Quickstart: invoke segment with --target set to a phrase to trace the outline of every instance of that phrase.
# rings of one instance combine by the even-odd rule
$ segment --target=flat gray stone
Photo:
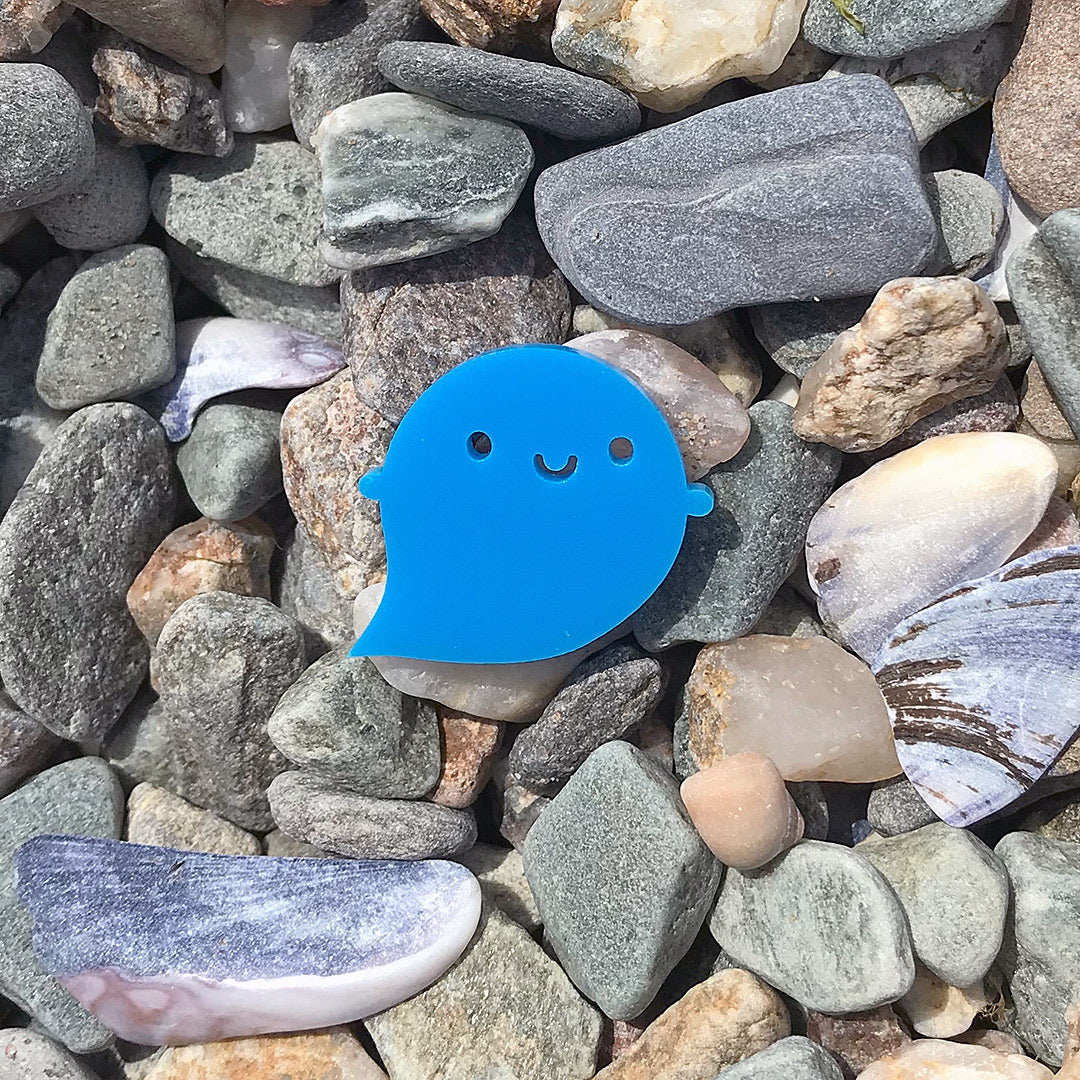
[[[149,648],[126,607],[126,592],[172,524],[175,497],[171,461],[161,427],[144,412],[130,404],[93,405],[74,414],[56,431],[0,524],[0,677],[14,702],[59,736],[75,741],[99,740],[117,721],[146,675]]]
[[[433,705],[405,696],[386,683],[368,657],[349,657],[345,646],[318,659],[282,696],[270,718],[267,731],[277,747],[292,763],[361,794],[379,798],[420,799],[437,784],[441,767],[440,734]]]
[[[919,176],[915,135],[899,99],[880,78],[855,76],[793,86],[713,108],[625,141],[551,166],[538,179],[534,196],[539,229],[558,266],[590,303],[627,321],[667,324],[689,323],[731,308],[784,301],[864,295],[895,278],[919,273],[937,243],[937,230]]]
[[[761,870],[739,871],[729,868],[710,922],[710,929],[724,951],[738,964],[813,1011],[834,1014],[858,1012],[897,1000],[911,988],[916,971],[903,907],[882,874],[859,852],[837,844],[804,840]]]
[[[870,793],[866,813],[867,820],[874,830],[884,836],[890,837],[920,829],[939,820],[919,794],[917,789],[904,775],[875,785]]]
[[[457,45],[432,42],[396,41],[383,46],[378,55],[378,68],[384,76],[401,89],[427,96],[475,113],[497,116],[536,128],[567,140],[615,140],[637,133],[642,114],[635,97],[607,83],[564,68]]]
[[[858,324],[871,303],[872,297],[862,296],[832,300],[782,303],[752,307],[749,313],[755,335],[764,349],[771,355],[777,366],[801,380],[820,357],[832,344],[838,334]]]
[[[895,891],[908,918],[915,954],[923,965],[949,985],[960,987],[976,985],[986,974],[1000,950],[1009,900],[1009,884],[1005,868],[989,848],[970,832],[938,822],[891,838],[870,839],[857,849],[877,867]]]
[[[754,627],[793,568],[804,545],[809,521],[831,492],[840,468],[841,453],[821,444],[804,442],[793,433],[791,408],[777,401],[761,401],[750,407],[751,432],[743,448],[733,459],[717,466],[701,480],[714,492],[715,508],[705,517],[688,519],[683,545],[667,578],[630,621],[635,635],[644,648],[653,652],[686,641],[714,642],[735,639]]]
[[[992,185],[980,176],[959,170],[945,170],[924,175],[924,182],[929,200],[939,226],[941,241],[929,268],[933,274],[955,274],[974,278],[984,269],[996,250],[1005,215],[1001,199]]]
[[[281,830],[295,839],[343,856],[362,859],[417,859],[444,858],[468,850],[476,841],[476,824],[472,810],[451,809],[430,802],[374,798],[357,794],[336,782],[301,771],[281,773],[270,785],[268,794],[274,819]]]
[[[100,402],[134,398],[169,382],[176,370],[175,325],[167,256],[160,249],[145,244],[113,248],[90,257],[78,270],[59,297],[49,318],[36,379],[37,391],[45,402],[56,409],[69,410]]]
[[[101,758],[86,757],[63,763],[43,772],[0,802],[0,990],[30,1014],[51,1036],[76,1053],[89,1053],[109,1046],[114,1037],[51,976],[41,968],[31,949],[31,915],[20,903],[15,890],[14,855],[20,844],[40,834],[63,833],[119,840],[123,823],[123,795],[116,778]]]
[[[843,1080],[844,1074],[835,1058],[825,1049],[804,1037],[790,1036],[728,1068],[721,1070],[725,1080]]]
[[[523,850],[525,871],[552,946],[574,984],[613,1020],[637,1017],[654,998],[665,978],[689,949],[709,910],[722,869],[693,827],[679,797],[677,782],[661,765],[630,744],[614,740],[598,748],[576,772],[528,831]]]
[[[23,1028],[0,1029],[0,1043],[4,1048],[4,1056],[0,1066],[0,1080],[97,1080],[96,1074],[46,1035]]]

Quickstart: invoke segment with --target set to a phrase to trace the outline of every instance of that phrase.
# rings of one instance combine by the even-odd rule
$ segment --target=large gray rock
[[[866,295],[892,279],[918,273],[932,255],[938,232],[919,176],[916,139],[900,101],[882,80],[866,75],[795,86],[709,109],[694,116],[548,168],[536,182],[535,203],[540,233],[560,268],[589,302],[626,320],[667,324],[688,323],[729,308],[782,301]]]
[[[706,517],[688,519],[682,547],[666,579],[630,622],[638,641],[651,652],[685,641],[715,642],[737,638],[754,627],[793,568],[804,545],[809,521],[830,493],[839,471],[841,455],[831,448],[799,439],[792,429],[792,409],[777,401],[761,401],[750,408],[751,432],[741,451],[731,460],[715,467],[702,480],[714,492],[715,506]]]
[[[804,840],[759,871],[728,870],[710,925],[713,935],[734,962],[756,974],[809,1009],[830,1014],[858,1012],[897,1000],[913,986],[915,971],[910,938],[902,906],[882,874],[857,851],[835,844]]]
[[[801,1036],[790,1036],[722,1071],[725,1080],[843,1080],[844,1074],[834,1056],[820,1046]]]
[[[523,848],[525,871],[552,946],[575,985],[613,1019],[636,1018],[654,998],[661,984],[692,944],[709,910],[722,869],[693,827],[679,797],[677,782],[658,763],[630,744],[614,740],[595,750],[531,827]]]
[[[0,676],[10,696],[28,713],[64,739],[99,740],[117,720],[145,677],[149,646],[128,612],[125,593],[171,525],[175,498],[170,459],[162,429],[142,410],[130,404],[105,404],[82,409],[65,422],[42,453],[0,525]]]

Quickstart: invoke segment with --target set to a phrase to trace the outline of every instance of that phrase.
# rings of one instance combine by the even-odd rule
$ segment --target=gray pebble
[[[759,871],[728,870],[710,925],[714,937],[734,961],[811,1010],[838,1015],[870,1009],[902,997],[913,985],[915,970],[908,928],[900,901],[879,871],[857,851],[835,844],[804,840]]]
[[[0,262],[0,308],[7,304],[18,292],[21,284],[20,275],[12,268]]]
[[[37,205],[69,191],[81,184],[93,165],[95,146],[90,116],[72,86],[53,69],[37,63],[0,63],[0,213]]]
[[[478,843],[467,851],[455,856],[454,860],[464,865],[477,877],[486,899],[527,930],[533,932],[541,928],[542,922],[524,871],[522,857],[519,850]]]
[[[42,1033],[21,1028],[0,1029],[0,1044],[3,1048],[3,1054],[0,1058],[0,1080],[97,1080],[97,1075],[61,1046]]]
[[[804,820],[804,834],[805,839],[824,840],[829,836],[830,818],[830,809],[825,790],[818,781],[789,781],[786,785]],[[696,771],[696,766],[692,765],[690,771]]]
[[[76,741],[100,739],[117,720],[145,677],[149,648],[125,606],[127,590],[171,525],[175,498],[170,459],[161,427],[144,412],[130,404],[105,404],[82,409],[65,422],[42,453],[0,525],[0,673],[7,691],[19,706],[58,735]]]
[[[353,627],[353,601],[342,588],[337,578],[300,523],[285,546],[284,561],[277,600],[282,609],[295,618],[305,629],[309,659],[319,656],[335,646],[352,643],[356,637]]]
[[[158,696],[148,688],[144,688],[136,695],[119,722],[108,735],[102,747],[102,754],[116,773],[126,790],[140,783],[151,783],[171,790],[178,786],[180,778],[176,752],[172,742],[168,718]]]
[[[722,1071],[725,1080],[843,1080],[844,1075],[836,1059],[824,1048],[801,1036],[790,1036]]]
[[[287,772],[277,777],[269,787],[268,794],[274,819],[282,830],[292,837],[338,855],[363,859],[417,859],[442,858],[466,851],[476,841],[476,824],[472,810],[451,809],[429,802],[374,798],[357,794],[333,781],[328,781],[306,772]]]
[[[0,688],[0,796],[6,795],[26,776],[42,767],[59,745],[59,739],[31,717],[17,707],[8,695]]]
[[[824,629],[817,615],[816,609],[790,585],[784,584],[779,590],[753,628],[751,633],[804,638],[820,636],[824,634]]]
[[[278,829],[274,829],[265,836],[264,841],[267,855],[271,857],[312,858],[327,858],[332,856],[313,845],[297,841]]]
[[[804,442],[793,433],[791,408],[777,401],[761,401],[750,408],[751,433],[737,457],[714,468],[702,481],[714,492],[715,508],[705,517],[688,519],[683,546],[666,580],[631,620],[636,639],[650,652],[686,641],[714,642],[735,639],[754,627],[794,567],[803,546],[810,519],[831,491],[839,470],[841,454],[827,446]]]
[[[929,825],[939,820],[919,794],[917,789],[904,775],[876,784],[870,792],[866,813],[867,820],[874,830],[887,837],[908,833]]]
[[[523,851],[525,871],[552,946],[574,984],[613,1020],[637,1017],[653,999],[664,980],[693,943],[715,894],[722,869],[693,827],[680,800],[677,782],[660,765],[636,748],[618,740],[599,747],[575,773],[528,832]]]
[[[90,110],[94,109],[100,88],[92,67],[92,58],[98,36],[78,18],[67,18],[44,48],[34,54],[34,61],[52,67],[75,89],[83,103]],[[14,0],[14,4],[9,2],[7,6],[18,6],[22,0]]]
[[[508,777],[504,787],[502,801],[502,814],[499,831],[501,836],[519,850],[523,848],[527,835],[542,813],[551,803],[551,798],[538,793],[528,786],[516,780],[512,777]]]
[[[176,370],[175,329],[168,261],[162,250],[145,244],[114,248],[91,257],[82,265],[60,295],[49,319],[36,380],[37,391],[50,407],[73,410],[92,403],[136,397],[169,382]]]
[[[772,357],[777,366],[799,379],[803,379],[812,366],[831,345],[839,333],[858,324],[873,298],[866,296],[816,302],[793,302],[759,306],[750,309],[750,317],[754,332],[762,346]]]
[[[561,67],[455,45],[433,42],[397,41],[383,46],[378,55],[378,66],[383,75],[401,89],[430,97],[472,112],[497,116],[536,128],[568,140],[614,140],[634,134],[640,126],[641,113],[635,97],[607,83]]]
[[[996,249],[1005,214],[1000,197],[992,185],[978,175],[958,170],[948,170],[924,175],[927,195],[941,231],[941,239],[927,272],[935,274],[956,274],[974,278],[988,264]]]

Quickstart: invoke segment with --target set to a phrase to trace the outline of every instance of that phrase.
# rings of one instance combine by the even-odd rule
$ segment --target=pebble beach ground
[[[1050,1080],[1080,1080],[1080,391],[1080,2],[1073,0],[54,0],[0,1],[0,1080]],[[674,471],[711,492],[661,585],[619,625],[576,652],[516,664],[349,656],[388,587],[379,505],[358,492],[412,406],[436,380],[478,354],[524,344],[567,345],[615,368],[649,397],[677,443]],[[409,476],[427,546],[482,561],[500,538],[460,514],[422,513],[434,478]],[[472,640],[505,640],[504,609],[463,602],[460,610],[419,613]],[[632,527],[567,569],[565,604],[580,581],[635,549]],[[324,979],[346,980],[368,1005],[334,1013]]]

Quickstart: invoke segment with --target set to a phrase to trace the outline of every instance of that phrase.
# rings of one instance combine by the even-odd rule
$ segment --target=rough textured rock
[[[16,706],[9,696],[0,688],[0,796],[6,795],[29,774],[36,772],[44,765],[58,745],[58,738]]]
[[[918,964],[915,982],[910,990],[897,1003],[898,1009],[907,1017],[916,1033],[929,1038],[947,1039],[967,1031],[978,1016],[990,1009],[991,1004],[980,981],[970,986],[959,987],[950,985]]]
[[[846,1080],[855,1080],[867,1066],[887,1054],[910,1044],[911,1038],[892,1007],[887,1005],[865,1012],[836,1017],[809,1011],[806,1018],[806,1033],[808,1038],[830,1052],[837,1061]]]
[[[932,824],[938,820],[936,816],[919,794],[917,788],[903,775],[876,785],[870,794],[866,811],[867,820],[873,829],[883,836],[887,837],[910,832]]]
[[[479,843],[468,850],[454,857],[475,875],[487,900],[531,933],[543,925],[524,871],[520,851]]]
[[[870,304],[871,297],[854,297],[834,300],[771,304],[751,308],[750,315],[755,334],[761,344],[781,369],[802,379],[821,356],[832,345],[838,334],[858,324]]]
[[[1020,408],[1024,419],[1040,435],[1049,439],[1074,441],[1076,437],[1069,423],[1063,415],[1037,361],[1033,360],[1028,367],[1021,387]]]
[[[53,33],[71,14],[72,8],[61,0],[41,0],[27,3],[23,0],[6,3],[0,19],[0,60],[22,60],[41,51],[48,43]]]
[[[438,783],[429,796],[432,802],[452,808],[463,809],[475,803],[494,771],[496,755],[501,745],[504,726],[502,722],[461,715],[441,707],[436,709],[442,749],[442,766]]]
[[[4,1051],[3,1063],[0,1067],[0,1075],[6,1080],[35,1080],[39,1078],[51,1080],[97,1080],[96,1075],[77,1058],[44,1034],[27,1029],[18,1027],[0,1030],[0,1044]]]
[[[162,430],[145,412],[129,404],[108,404],[81,410],[60,426],[0,524],[0,675],[9,694],[20,706],[54,732],[71,740],[99,740],[116,721],[145,676],[149,649],[125,606],[126,592],[172,521],[174,497],[170,461]]]
[[[314,659],[336,645],[351,644],[356,640],[353,630],[353,601],[342,589],[339,582],[307,535],[302,526],[298,524],[292,536],[284,546],[284,563],[281,576],[277,583],[277,603],[305,628],[309,658]]]
[[[550,39],[558,0],[420,0],[421,10],[458,44],[501,53],[509,53],[521,50],[544,53],[550,50]]]
[[[263,848],[256,837],[211,812],[197,808],[178,796],[146,782],[135,787],[128,798],[126,839],[130,842],[186,850],[210,852],[231,855],[260,855]]]

